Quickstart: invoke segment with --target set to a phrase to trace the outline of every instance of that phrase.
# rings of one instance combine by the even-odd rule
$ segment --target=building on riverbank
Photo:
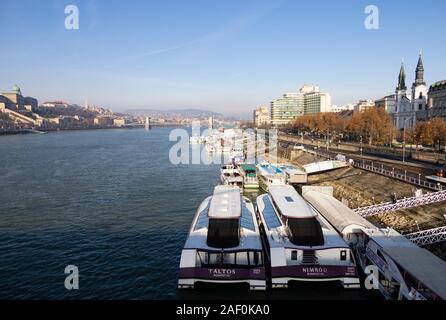
[[[389,95],[377,100],[375,100],[375,107],[379,108],[383,108],[385,111],[391,114],[395,114],[396,102],[395,98],[396,98],[395,94],[391,94],[393,95]]]
[[[117,118],[113,119],[113,124],[114,126],[121,127],[125,125],[125,119],[123,118]]]
[[[446,121],[446,80],[438,81],[431,85],[429,91],[428,95],[429,99],[429,117],[431,118],[436,117],[440,117]]]
[[[99,116],[94,118],[94,123],[95,125],[104,126],[109,126],[113,125],[114,121],[110,116]]]
[[[23,96],[20,88],[15,84],[10,92],[2,93],[0,96],[0,103],[4,103],[6,108],[18,111],[22,110],[31,112],[35,110],[38,106],[38,100],[32,97],[27,97]]]
[[[270,124],[270,116],[268,108],[266,106],[262,106],[259,108],[254,110],[253,117],[254,126],[256,127],[267,126]]]
[[[281,98],[273,100],[271,103],[271,110],[270,114],[271,118],[271,125],[278,126],[288,124],[296,118],[305,115],[311,115],[323,112],[332,112],[331,96],[327,93],[321,91],[318,85],[305,85],[296,93],[285,93]]]
[[[363,100],[359,100],[359,101],[354,107],[354,111],[357,112],[361,112],[375,107],[375,101],[369,99],[365,99]]]
[[[427,117],[427,98],[428,92],[424,76],[424,67],[421,54],[420,54],[415,72],[415,81],[413,82],[411,90],[408,90],[406,84],[406,77],[404,65],[402,62],[398,78],[398,84],[395,91],[395,111],[393,114],[395,126],[399,129],[414,127],[417,120],[425,120]]]

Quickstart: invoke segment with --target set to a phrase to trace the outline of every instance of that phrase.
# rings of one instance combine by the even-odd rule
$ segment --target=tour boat
[[[335,229],[300,196],[291,185],[270,186],[268,194],[261,195],[257,199],[257,205],[261,226],[264,232],[265,253],[271,265],[271,278],[272,288],[287,288],[291,281],[338,281],[346,288],[360,288],[360,282],[353,254],[349,246],[338,234]]]
[[[256,166],[255,165],[247,164],[240,164],[238,167],[240,171],[240,173],[243,179],[243,183],[244,189],[257,189],[259,188],[259,184],[257,176]]]
[[[268,163],[262,163],[257,165],[257,174],[260,188],[267,192],[270,186],[277,185],[286,185],[286,176],[284,172],[276,166]]]
[[[237,186],[241,188],[243,188],[243,179],[237,166],[233,164],[227,164],[222,166],[220,171],[221,173],[220,177],[221,179],[221,183],[224,185],[228,185]]]
[[[242,196],[238,187],[220,185],[215,187],[213,195],[205,199],[199,207],[194,218],[184,247],[182,251],[180,265],[178,285],[179,289],[192,288],[200,282],[207,283],[232,284],[243,283],[249,285],[250,290],[266,290],[266,282],[265,267],[260,234],[253,205],[250,200]]]
[[[278,168],[284,172],[286,176],[286,182],[289,184],[306,184],[308,180],[307,178],[307,174],[305,171],[301,170],[295,166],[290,164],[281,164],[283,165],[278,165]]]
[[[392,228],[378,228],[356,213],[340,201],[329,195],[314,191],[304,192],[304,197],[319,213],[325,217],[352,248],[357,257],[358,265],[364,269],[368,268],[371,279],[369,284],[380,291],[386,299],[393,300],[446,300],[446,279],[444,275],[446,268],[446,262],[427,250],[418,246]]]

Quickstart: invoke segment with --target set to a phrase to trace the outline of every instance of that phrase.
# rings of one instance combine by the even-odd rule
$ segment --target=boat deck
[[[207,246],[207,229],[209,221],[209,211],[212,195],[203,201],[198,210],[190,231],[190,232],[185,244],[184,249],[200,249],[210,251],[217,251],[221,252],[222,248],[215,248]],[[249,209],[248,206],[242,203],[242,206],[240,220],[240,241],[239,246],[231,248],[223,249],[223,251],[227,252],[243,250],[262,250],[262,247],[258,229],[254,220],[255,219],[253,209]]]

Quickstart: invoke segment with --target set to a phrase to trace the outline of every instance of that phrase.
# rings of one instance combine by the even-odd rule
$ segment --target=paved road
[[[314,150],[334,158],[339,154],[345,155],[347,159],[351,159],[354,160],[356,165],[368,166],[382,170],[392,172],[396,175],[400,175],[409,179],[411,178],[422,183],[426,175],[433,175],[437,171],[424,167],[420,164],[405,164],[401,161],[385,159],[381,159],[377,157],[366,155],[368,156],[362,155],[358,153],[341,151],[333,149],[318,148],[312,145],[303,143],[303,146],[309,150]],[[294,143],[291,143],[287,149],[293,148]],[[301,142],[295,145],[302,145]]]
[[[393,168],[401,170],[404,174],[404,170],[415,173],[418,177],[418,174],[427,175],[432,175],[436,174],[437,170],[441,169],[441,166],[435,166],[430,164],[418,163],[420,162],[406,161],[404,164],[402,161],[389,159],[367,154],[362,156],[360,152],[347,151],[343,150],[338,150],[335,148],[331,148],[328,150],[322,145],[318,148],[311,144],[305,143],[303,144],[307,149],[314,150],[318,150],[322,152],[328,153],[335,156],[338,154],[342,154],[354,160],[364,160],[366,164],[371,164],[372,162],[377,165],[382,165],[391,169]],[[290,143],[290,149],[295,144],[288,141],[283,140],[280,142]],[[296,143],[296,145],[303,145],[300,143]]]

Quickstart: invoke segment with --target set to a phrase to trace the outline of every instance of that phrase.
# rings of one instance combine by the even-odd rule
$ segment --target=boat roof
[[[369,222],[337,199],[329,195],[315,191],[307,191],[302,196],[323,216],[333,225],[338,232],[342,233],[345,228],[351,226],[357,226],[367,228],[376,228],[373,224]]]
[[[414,247],[398,247],[386,247],[382,250],[391,257],[393,261],[436,294],[443,299],[446,299],[446,277],[443,276],[446,271],[446,262],[425,249],[416,246]]]
[[[403,269],[412,275],[416,279],[433,291],[443,299],[446,299],[446,278],[443,276],[446,271],[446,262],[442,260],[429,251],[418,246],[402,235],[394,229],[367,229],[363,231],[376,243],[380,246],[381,250],[385,253],[397,264]]]
[[[241,214],[241,199],[240,188],[233,186],[219,185],[214,188],[214,192],[211,200],[208,214],[209,218],[218,219],[233,219],[240,218]]]
[[[268,237],[269,245],[275,248],[279,247],[296,248],[302,248],[302,246],[294,245],[289,239],[286,229],[276,212],[275,208],[267,194],[262,194],[257,199],[257,205],[260,213],[263,219],[266,233],[272,237]],[[323,248],[349,248],[349,246],[327,222],[323,220],[321,216],[318,216],[318,220],[322,227],[324,238],[324,245],[311,247],[316,249]]]
[[[258,166],[259,170],[260,170],[269,175],[283,175],[283,171],[281,170],[277,167],[273,165],[269,164],[259,164]]]
[[[240,241],[238,247],[227,248],[222,251],[229,252],[243,250],[262,250],[262,246],[257,222],[255,216],[253,204],[245,200],[241,202],[240,235]],[[209,212],[210,206],[213,196],[210,196],[203,201],[198,209],[188,237],[185,244],[184,249],[193,249],[211,251],[221,251],[222,249],[210,247],[207,244],[207,240],[209,217]]]
[[[245,171],[250,170],[254,171],[256,170],[256,166],[252,164],[240,164],[240,167]]]
[[[283,171],[288,172],[286,173],[297,174],[306,174],[306,172],[300,169],[293,165],[289,164],[285,164],[283,165],[279,165],[279,168]]]
[[[317,215],[307,202],[299,195],[293,186],[287,185],[279,185],[275,186],[269,186],[269,193],[272,199],[278,208],[281,214],[289,218],[313,218],[317,216]]]
[[[400,247],[420,248],[416,244],[409,240],[405,237],[395,230],[390,228],[376,228],[371,229],[364,229],[363,232],[369,236],[372,240],[378,244],[382,248]]]

